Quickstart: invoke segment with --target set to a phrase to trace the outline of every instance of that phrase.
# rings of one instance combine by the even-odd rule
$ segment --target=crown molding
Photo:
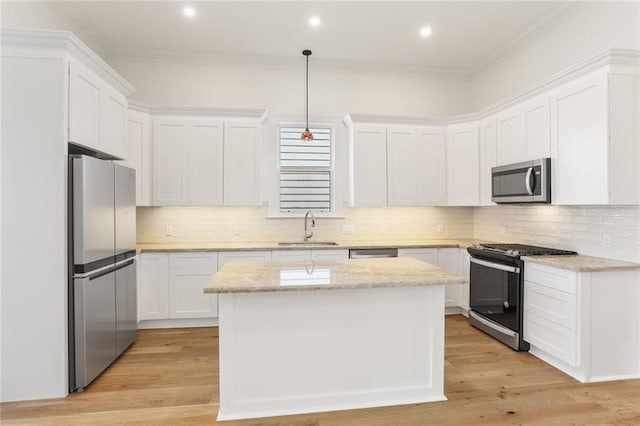
[[[104,57],[108,58],[109,50],[107,47],[109,44],[107,40],[102,36],[90,25],[84,20],[78,12],[75,3],[55,1],[44,2],[50,9],[68,23],[69,26],[75,33],[76,31],[81,39],[89,42],[96,51]]]
[[[568,18],[576,14],[586,6],[587,2],[583,0],[574,0],[560,5],[551,12],[545,16],[523,33],[486,57],[468,71],[474,77],[483,72],[493,68],[505,60],[508,56],[512,55],[545,33],[556,27],[562,22]]]
[[[2,56],[20,53],[24,54],[28,51],[31,56],[50,55],[54,52],[60,56],[67,54],[78,59],[111,85],[127,96],[131,95],[136,89],[83,42],[72,33],[68,31],[46,30],[27,30],[2,28],[1,35]]]
[[[301,66],[301,59],[297,57],[222,54],[214,52],[203,52],[156,49],[115,49],[110,51],[109,59],[113,61],[121,61],[167,63],[195,65],[241,66],[268,69],[296,69]],[[351,61],[333,60],[314,58],[312,67],[314,71],[379,75],[390,75],[453,80],[469,81],[472,77],[468,72],[455,68],[428,67]]]
[[[344,124],[348,127],[352,126],[354,122],[376,124],[435,125],[467,124],[475,121],[479,121],[511,107],[552,90],[563,84],[599,70],[609,70],[640,75],[640,50],[624,49],[608,49],[600,53],[543,80],[513,95],[503,99],[477,112],[441,118],[435,117],[411,117],[363,114],[347,114],[343,120]]]
[[[201,117],[213,118],[214,117],[223,118],[246,119],[256,119],[264,122],[268,116],[268,110],[259,108],[232,108],[210,107],[178,106],[161,106],[148,104],[134,100],[129,100],[129,109],[132,110],[149,114],[153,116],[178,116]]]

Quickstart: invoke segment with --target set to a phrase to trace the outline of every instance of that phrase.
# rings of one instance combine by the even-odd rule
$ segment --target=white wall
[[[492,67],[481,71],[474,77],[472,87],[472,110],[478,110],[528,87],[548,77],[610,48],[640,49],[640,2],[635,1],[625,2],[586,2],[578,11],[536,38]]]
[[[2,28],[38,29],[71,31],[93,50],[98,54],[104,57],[105,51],[101,43],[91,35],[91,31],[85,27],[70,14],[66,10],[63,4],[51,1],[2,1],[0,12],[0,20]]]
[[[132,99],[151,104],[253,108],[266,108],[273,115],[293,115],[304,118],[304,59],[301,54],[299,66],[277,66],[176,63],[112,59],[109,63],[137,88]],[[471,81],[455,77],[449,79],[398,74],[367,72],[339,71],[314,68],[313,57],[310,61],[309,93],[310,119],[329,116],[342,118],[346,113],[363,113],[414,116],[447,115],[469,112]]]
[[[491,241],[522,243],[574,250],[581,254],[640,263],[640,206],[526,206],[506,205],[502,206],[475,208],[474,215],[474,238]]]
[[[0,401],[61,397],[67,393],[67,311],[66,194],[66,112],[64,107],[68,87],[65,83],[67,67],[63,59],[7,57],[2,56],[2,108],[1,181],[2,213],[1,232],[2,238],[1,303],[1,372]]]

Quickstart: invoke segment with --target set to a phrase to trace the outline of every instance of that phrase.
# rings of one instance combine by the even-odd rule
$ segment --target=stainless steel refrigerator
[[[136,269],[135,257],[136,225],[135,194],[135,170],[103,160],[83,155],[71,155],[69,159],[69,198],[69,255],[70,259],[69,300],[69,383],[70,391],[81,391],[89,384],[135,341],[137,334]]]

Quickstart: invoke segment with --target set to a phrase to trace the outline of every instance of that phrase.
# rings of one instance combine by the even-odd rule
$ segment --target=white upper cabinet
[[[446,170],[446,141],[444,128],[437,128],[418,128],[416,133],[417,141],[416,156],[418,159],[418,169],[419,191],[416,205],[446,205],[447,201]]]
[[[608,68],[576,80],[561,87],[552,93],[551,103],[552,183],[552,201],[556,204],[575,205],[588,204],[639,204],[640,192],[638,170],[639,150],[637,125],[638,119],[638,77],[628,70],[612,70]]]
[[[386,128],[381,126],[354,126],[350,144],[350,172],[351,202],[352,206],[387,206],[387,149]]]
[[[186,118],[154,117],[153,156],[153,205],[234,206],[260,205],[259,165],[260,157],[260,140],[261,124],[252,121],[226,122],[220,120],[200,118]]]
[[[126,158],[127,154],[126,138],[127,128],[127,109],[128,103],[125,95],[112,87],[87,67],[76,60],[71,60],[69,75],[69,141],[120,158]]]
[[[388,176],[387,190],[388,206],[409,206],[417,204],[420,186],[419,171],[420,166],[422,165],[418,153],[418,141],[415,129],[405,128],[387,128],[387,170]]]
[[[501,165],[549,157],[550,151],[549,106],[549,95],[544,95],[532,99],[501,112],[497,116],[497,162]]]
[[[167,205],[187,205],[185,177],[185,158],[187,131],[187,123],[180,120],[153,118],[153,204],[158,206]]]
[[[141,206],[148,206],[152,204],[152,197],[151,193],[152,189],[151,151],[151,120],[149,114],[142,112],[129,110],[128,114],[127,133],[128,156],[124,164],[135,169],[136,169],[136,205]]]
[[[259,205],[261,201],[260,192],[260,162],[261,158],[260,151],[261,129],[260,124],[249,121],[240,121],[236,122],[225,122],[224,133],[224,191],[223,204],[227,206],[252,206]]]
[[[492,183],[491,168],[496,166],[497,162],[497,138],[496,121],[495,116],[481,121],[479,128],[480,135],[479,138],[479,163],[480,205],[486,206],[495,205],[491,200],[492,192]]]
[[[351,201],[353,206],[422,206],[446,204],[446,146],[444,132],[444,127],[357,125],[352,128],[350,145]]]
[[[186,177],[188,204],[197,205],[222,205],[223,189],[223,126],[221,121],[213,121],[199,120],[189,125],[189,132],[186,144]]]
[[[450,126],[447,129],[447,195],[448,205],[455,206],[479,206],[479,155],[478,132],[478,126],[476,122]]]

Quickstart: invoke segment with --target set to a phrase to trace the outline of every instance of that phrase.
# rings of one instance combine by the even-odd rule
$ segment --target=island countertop
[[[215,294],[222,293],[274,292],[282,291],[354,289],[389,287],[408,287],[438,285],[460,284],[468,282],[463,276],[445,271],[437,267],[412,258],[398,258],[350,259],[334,261],[260,263],[256,262],[229,262],[215,275],[204,289],[205,293]]]

